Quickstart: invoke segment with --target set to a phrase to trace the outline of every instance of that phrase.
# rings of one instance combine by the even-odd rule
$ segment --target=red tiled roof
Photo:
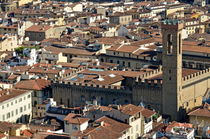
[[[210,108],[205,107],[203,108],[199,108],[195,110],[190,112],[190,113],[187,114],[190,116],[196,116],[205,117],[209,117],[210,119]]]
[[[0,138],[2,138],[6,137],[6,135],[2,133],[0,133]]]
[[[15,88],[21,89],[34,90],[41,90],[49,86],[51,83],[49,80],[41,79],[38,79],[34,80],[26,80],[18,82],[15,86]]]
[[[53,27],[46,25],[34,25],[30,27],[25,30],[25,31],[36,32],[44,32],[50,29],[51,28]]]
[[[84,123],[89,121],[91,119],[81,117],[81,115],[70,113],[63,119],[66,121],[71,124],[79,124],[80,125]]]
[[[17,78],[18,76],[19,75],[15,75],[13,74],[9,76],[8,79],[9,80],[13,80]]]
[[[170,123],[166,129],[166,132],[171,132],[172,128],[175,127],[181,127],[192,128],[193,126],[193,124],[187,123],[178,123],[180,122],[173,121],[171,124]]]
[[[13,89],[7,89],[9,90],[4,90],[0,91],[0,102],[6,101],[7,100],[18,96],[29,92],[25,90]]]
[[[143,111],[142,109],[141,113],[143,116],[148,118],[155,114],[156,112],[153,111],[145,108],[143,108]]]
[[[97,138],[102,137],[104,139],[114,139],[118,138],[122,136],[124,131],[129,129],[131,126],[127,124],[122,123],[108,117],[104,116],[97,120],[96,119],[96,123],[100,123],[104,122],[103,124],[95,127],[90,127],[85,130],[81,132],[82,131],[74,132],[72,135],[72,136],[77,137],[81,137],[81,138],[89,136],[88,137],[91,139],[99,139]]]
[[[143,107],[139,107],[135,105],[132,104],[129,104],[121,106],[119,110],[123,113],[129,115],[133,115],[137,114],[137,113],[142,111],[144,108]]]
[[[22,132],[21,130],[21,135],[29,137],[32,137],[33,135],[33,133],[29,130],[23,130]]]

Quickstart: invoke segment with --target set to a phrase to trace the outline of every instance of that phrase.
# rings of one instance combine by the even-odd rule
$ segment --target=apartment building
[[[70,113],[64,118],[65,124],[65,132],[71,134],[76,131],[84,131],[88,126],[88,121],[91,119],[81,117],[81,115],[72,113]]]
[[[50,81],[43,79],[37,79],[35,80],[25,80],[18,82],[15,86],[15,88],[19,89],[30,90],[32,91],[32,100],[31,100],[33,112],[33,117],[37,116],[36,109],[36,105],[38,104],[42,104],[47,98],[51,97],[50,88],[49,90]]]
[[[119,64],[120,67],[126,67],[130,68],[131,67],[137,69],[141,68],[145,65],[149,65],[152,62],[156,62],[157,55],[156,54],[155,50],[157,47],[155,44],[154,39],[147,39],[143,40],[137,41],[130,43],[126,43],[119,45],[114,45],[106,50],[106,54],[103,54],[99,56],[100,61],[103,62],[107,62]]]
[[[41,41],[48,38],[52,38],[53,37],[53,33],[52,29],[53,29],[51,26],[47,25],[34,25],[26,29],[25,36],[26,37],[28,37],[30,41]]]
[[[187,35],[191,35],[197,33],[204,33],[205,27],[205,25],[200,23],[201,22],[197,19],[192,19],[194,18],[190,19],[185,19],[185,25],[186,33]]]
[[[0,51],[14,51],[16,47],[17,48],[19,46],[18,43],[17,36],[5,35],[0,35]]]
[[[61,52],[55,52],[47,51],[43,49],[43,50],[40,55],[40,62],[43,63],[55,64],[59,62],[67,62],[67,57],[63,56],[63,53]]]
[[[15,89],[7,89],[9,90],[4,90],[0,91],[0,109],[1,107],[0,114],[0,121],[15,122],[20,123],[18,122],[25,123],[26,123],[30,121],[32,113],[32,97],[31,95],[32,91],[21,90]]]
[[[131,14],[119,13],[115,13],[115,14],[110,16],[109,19],[110,23],[113,24],[123,24],[121,25],[126,24],[130,24],[128,23],[132,21],[132,15]]]

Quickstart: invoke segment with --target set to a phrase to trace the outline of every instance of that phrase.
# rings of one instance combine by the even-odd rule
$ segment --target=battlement
[[[184,26],[183,21],[176,19],[166,19],[168,20],[164,20],[161,25],[162,29],[172,29],[179,30],[183,29]]]
[[[182,78],[183,84],[184,85],[188,84],[189,83],[197,81],[201,79],[208,78],[210,78],[210,68],[204,70],[202,70],[198,72],[185,76]]]
[[[159,66],[158,69],[150,71],[147,72],[143,74],[138,77],[137,82],[142,81],[144,79],[150,78],[157,75],[162,73],[162,66]]]
[[[107,89],[122,90],[129,90],[129,89],[123,86],[119,86],[109,85],[100,85],[85,83],[72,82],[68,81],[54,81],[51,83],[55,84],[68,85],[73,86],[88,87],[96,88]]]

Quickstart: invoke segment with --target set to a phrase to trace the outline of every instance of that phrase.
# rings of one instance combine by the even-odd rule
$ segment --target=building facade
[[[32,114],[32,100],[31,91],[21,90],[13,89],[9,89],[11,90],[4,90],[0,92],[1,96],[0,97],[0,109],[1,107],[0,114],[0,121],[15,122],[19,123],[19,122],[23,123],[27,123],[30,121]],[[15,104],[15,108],[14,106]]]
[[[135,83],[130,83],[129,90],[121,89],[125,86],[108,86],[91,84],[83,83],[75,83],[63,81],[53,84],[53,91],[54,99],[59,103],[69,106],[76,106],[84,104],[84,98],[88,100],[96,99],[100,101],[103,99],[104,105],[116,103],[117,102],[113,100],[119,99],[118,104],[124,104],[126,99],[128,103],[130,102],[136,105],[143,103],[148,107],[159,111],[163,114],[168,115],[173,120],[184,120],[186,112],[190,111],[193,108],[202,104],[202,100],[203,96],[207,93],[210,86],[210,69],[206,69],[202,70],[198,69],[187,69],[182,67],[182,45],[181,32],[183,27],[183,23],[177,20],[167,20],[162,24],[163,40],[163,68],[158,70],[149,71],[136,78]]]

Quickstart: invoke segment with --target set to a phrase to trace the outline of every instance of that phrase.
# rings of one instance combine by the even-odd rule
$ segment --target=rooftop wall
[[[53,81],[53,83],[56,87],[56,85],[60,85],[75,86],[86,87],[95,88],[106,89],[121,90],[125,90],[130,91],[127,87],[121,86],[107,85],[98,85],[94,84],[82,83],[78,83],[67,81]]]
[[[210,78],[210,68],[207,69],[203,70],[202,70],[198,72],[188,75],[182,78],[183,83],[183,87],[185,85],[187,85],[194,82],[207,78]]]

